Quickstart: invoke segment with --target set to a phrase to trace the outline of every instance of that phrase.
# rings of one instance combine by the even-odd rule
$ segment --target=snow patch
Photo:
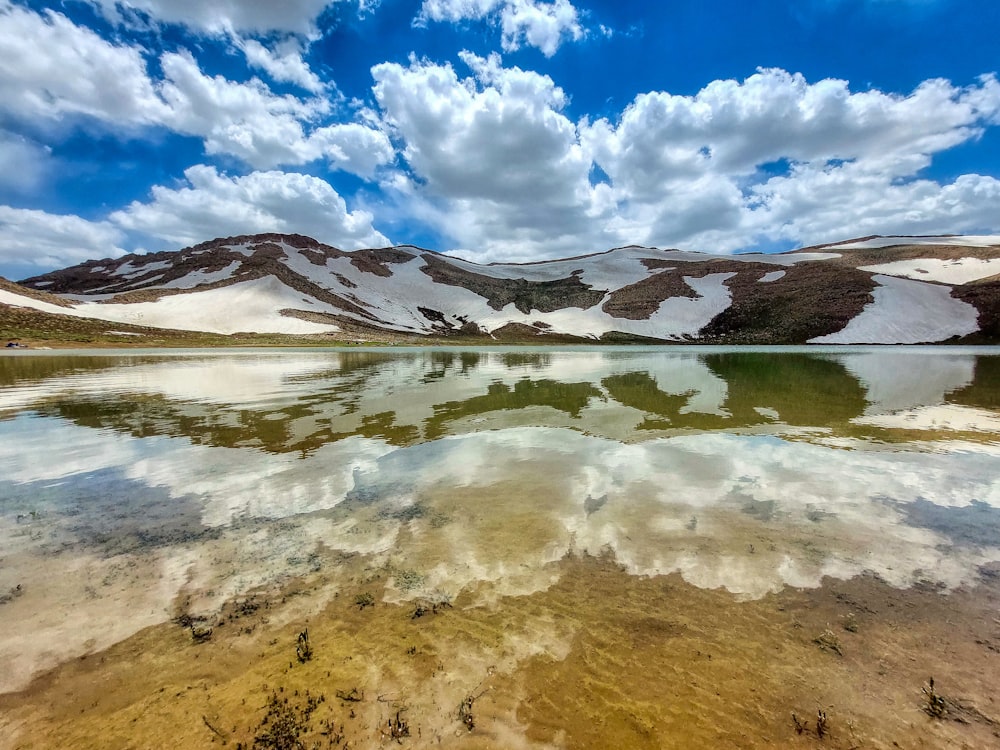
[[[1000,258],[991,259],[967,258],[954,259],[918,258],[859,267],[860,270],[889,275],[958,285],[1000,274]]]
[[[944,431],[967,431],[1000,434],[1000,416],[993,412],[981,409],[952,404],[931,405],[889,414],[868,415],[853,419],[852,423],[894,429]]]
[[[81,314],[100,319],[154,327],[204,331],[223,334],[243,332],[304,334],[329,332],[339,330],[337,326],[314,323],[280,314],[281,309],[302,309],[301,294],[271,276],[221,288],[164,297],[152,302],[125,304],[88,304],[78,308]],[[311,303],[312,311],[334,313],[338,311],[327,305]]]
[[[200,269],[191,272],[180,278],[161,284],[159,288],[174,289],[191,289],[198,286],[210,284],[230,279],[241,265],[241,261],[234,261],[224,268],[216,271],[207,271]]]
[[[787,273],[783,270],[779,270],[766,273],[757,281],[760,283],[767,283],[779,280],[781,278]]]
[[[950,296],[950,287],[877,274],[873,278],[879,285],[872,293],[875,300],[869,304],[839,332],[810,339],[808,343],[835,344],[895,343],[908,344],[935,342],[972,333],[978,330],[978,312],[974,306]]]
[[[1000,245],[1000,235],[967,235],[963,236],[935,236],[915,237],[897,236],[877,237],[872,239],[843,244],[836,244],[835,247],[839,249],[860,249],[879,248],[903,245],[943,245],[956,246],[987,247]]]
[[[283,309],[302,309],[304,301],[311,312],[340,313],[337,309],[323,303],[303,300],[301,294],[272,276],[220,288],[163,297],[155,301],[128,304],[84,302],[73,308],[67,308],[0,290],[0,303],[31,308],[44,312],[145,326],[226,334],[241,332],[301,334],[334,332],[340,329],[335,325],[314,323],[280,314]]]
[[[80,316],[72,308],[68,308],[56,305],[29,297],[20,295],[0,288],[0,303],[12,306],[29,308],[53,314],[72,315]]]

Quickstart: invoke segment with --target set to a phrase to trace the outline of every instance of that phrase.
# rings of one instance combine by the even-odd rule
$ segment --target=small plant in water
[[[458,713],[459,718],[469,731],[473,730],[475,726],[475,722],[473,712],[473,705],[475,700],[475,696],[469,695],[464,699],[460,705]]]
[[[818,709],[817,716],[816,731],[817,735],[821,740],[828,732],[828,722],[826,713],[822,709]]]
[[[401,738],[410,736],[410,732],[408,722],[400,717],[400,711],[396,711],[395,719],[390,719],[387,723],[388,735],[391,739],[395,739],[401,743]]]
[[[829,628],[815,638],[814,641],[821,649],[832,651],[841,656],[844,654],[838,637]]]
[[[237,743],[237,750],[296,750],[320,746],[315,743],[308,745],[304,742],[302,736],[313,732],[312,717],[320,705],[325,702],[325,696],[311,696],[307,690],[304,702],[290,702],[287,697],[279,697],[278,693],[272,692],[267,704],[265,713],[256,729],[252,744]],[[344,740],[343,732],[336,731],[332,720],[321,721],[321,735],[327,738],[329,747],[338,746]]]
[[[410,591],[423,587],[425,582],[425,577],[413,570],[405,570],[397,573],[394,578],[397,587],[404,591]]]
[[[927,701],[923,710],[929,715],[935,718],[941,718],[944,714],[946,710],[946,703],[944,698],[936,692],[934,678],[930,677],[927,686],[922,687],[922,692],[925,696]]]
[[[796,733],[800,735],[804,732],[808,730],[808,722],[806,721],[800,720],[794,712],[792,712],[791,716],[795,727]]]
[[[369,606],[375,606],[375,601],[374,596],[369,592],[365,592],[356,596],[354,602],[359,608],[360,611]]]
[[[313,654],[313,650],[309,641],[308,628],[298,634],[296,649],[296,656],[300,664],[310,660]]]
[[[858,625],[856,617],[853,612],[849,612],[843,619],[843,629],[852,633],[858,632]]]

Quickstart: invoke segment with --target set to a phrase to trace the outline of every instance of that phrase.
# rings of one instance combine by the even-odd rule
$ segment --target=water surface
[[[471,609],[546,593],[564,577],[560,560],[607,560],[638,581],[676,575],[687,585],[728,595],[736,603],[868,576],[893,589],[929,588],[943,593],[976,587],[1000,554],[1000,359],[994,350],[938,348],[726,349],[678,348],[295,350],[16,354],[0,358],[0,592],[0,692],[22,689],[43,671],[118,643],[180,614],[215,618],[228,602],[296,580],[324,580],[310,605],[316,613],[368,569],[377,602],[463,602]],[[549,620],[522,626],[524,653],[566,654],[566,636]]]

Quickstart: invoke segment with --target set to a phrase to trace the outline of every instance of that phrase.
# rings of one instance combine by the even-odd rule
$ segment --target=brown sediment
[[[388,604],[380,599],[388,578],[357,557],[345,562],[351,582],[317,614],[307,604],[324,584],[318,579],[227,605],[215,619],[212,639],[198,643],[189,628],[173,623],[151,627],[102,652],[69,662],[36,679],[27,689],[0,698],[0,746],[25,748],[204,747],[218,746],[271,747],[262,739],[278,721],[295,728],[304,747],[374,747],[399,740],[411,747],[746,748],[815,746],[820,715],[825,715],[823,748],[994,747],[1000,742],[1000,706],[996,702],[1000,661],[1000,575],[984,568],[978,587],[946,594],[931,586],[899,590],[871,575],[744,601],[724,591],[699,589],[676,576],[638,577],[627,574],[609,556],[570,556],[549,565],[557,580],[546,590],[523,596],[490,596],[490,583],[462,594],[449,606],[415,618],[413,603]],[[939,716],[926,712],[928,679],[944,704]],[[822,649],[815,640],[829,631],[841,650]],[[311,659],[295,658],[307,627]],[[373,591],[376,605],[358,608],[357,597]]]

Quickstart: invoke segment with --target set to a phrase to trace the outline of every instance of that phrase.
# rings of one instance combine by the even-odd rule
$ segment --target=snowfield
[[[963,284],[1000,274],[1000,259],[963,258],[947,260],[932,258],[903,260],[874,265],[860,266],[860,270],[887,275],[951,284]]]
[[[972,305],[950,296],[950,287],[923,283],[889,276],[877,275],[873,279],[880,285],[873,291],[874,301],[868,305],[839,332],[810,339],[809,343],[826,344],[843,344],[890,343],[913,344],[943,341],[954,336],[966,335],[978,331],[978,313]]]
[[[963,235],[959,236],[919,236],[915,237],[899,236],[888,236],[835,245],[836,249],[861,249],[880,248],[904,245],[941,245],[985,247],[1000,246],[1000,235]]]
[[[205,271],[199,270],[191,272],[180,278],[159,285],[160,288],[181,289],[192,289],[198,286],[211,284],[230,279],[240,266],[239,261],[234,261],[226,267],[217,271]]]
[[[334,308],[305,297],[271,276],[216,289],[166,296],[155,301],[127,304],[87,304],[76,308],[80,313],[93,318],[136,325],[201,331],[223,334],[242,332],[301,334],[339,331],[337,326],[319,324],[281,315],[279,311],[290,308],[325,313],[337,312]]]
[[[337,312],[335,308],[305,297],[273,277],[269,277],[211,290],[166,296],[152,302],[124,304],[102,304],[88,301],[68,309],[0,289],[0,303],[34,309],[44,312],[144,326],[225,334],[244,332],[302,334],[335,332],[340,330],[338,326],[318,324],[279,314],[282,309],[295,309],[326,313]]]

